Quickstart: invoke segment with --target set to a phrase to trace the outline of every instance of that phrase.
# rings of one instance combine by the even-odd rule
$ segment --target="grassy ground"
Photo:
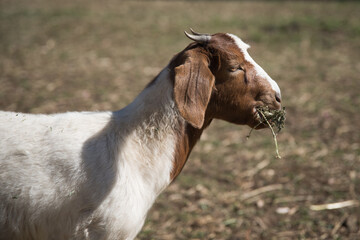
[[[258,131],[247,141],[248,127],[233,125],[216,120],[204,134],[201,141],[195,148],[182,174],[159,198],[154,206],[138,239],[360,239],[360,207],[351,207],[334,210],[312,211],[310,205],[360,199],[360,23],[359,18],[360,4],[353,2],[346,3],[256,2],[162,2],[83,1],[34,1],[2,0],[0,8],[0,109],[37,113],[89,110],[115,110],[126,106],[167,63],[173,55],[181,50],[190,42],[181,32],[191,27],[200,32],[230,32],[238,35],[251,45],[250,54],[280,85],[288,115],[285,129],[278,137],[282,159],[275,159],[272,138],[269,130]],[[259,190],[266,190],[253,196]]]

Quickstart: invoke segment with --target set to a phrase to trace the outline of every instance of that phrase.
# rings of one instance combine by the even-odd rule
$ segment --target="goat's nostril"
[[[281,97],[279,93],[277,91],[275,94],[275,98],[278,103],[281,103]]]

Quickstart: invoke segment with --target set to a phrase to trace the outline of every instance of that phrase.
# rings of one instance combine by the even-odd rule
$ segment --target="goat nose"
[[[280,93],[276,92],[275,94],[275,98],[278,103],[281,103],[281,97]]]

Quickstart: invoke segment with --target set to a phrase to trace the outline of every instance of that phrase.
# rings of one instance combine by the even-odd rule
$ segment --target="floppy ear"
[[[174,93],[175,102],[180,113],[183,118],[194,127],[199,129],[203,126],[206,109],[210,99],[215,79],[208,66],[208,61],[205,55],[199,53],[195,53],[185,59],[183,63],[175,68]]]

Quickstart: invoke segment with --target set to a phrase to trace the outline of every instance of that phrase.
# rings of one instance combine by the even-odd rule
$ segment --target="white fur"
[[[257,73],[257,75],[267,80],[271,86],[273,90],[279,94],[279,96],[281,96],[281,92],[279,87],[277,83],[263,70],[263,68],[258,65],[252,58],[249,54],[247,50],[251,47],[250,46],[242,41],[240,38],[235,35],[231,34],[227,34],[231,37],[232,37],[235,42],[244,56],[245,60],[253,65]]]
[[[175,145],[177,121],[183,121],[176,109],[172,97],[172,88],[166,68],[151,87],[147,88],[127,107],[117,112],[76,112],[48,115],[37,115],[7,112],[0,112],[0,239],[133,239],[142,227],[147,212],[160,192],[169,184]],[[10,232],[18,233],[13,236]]]

